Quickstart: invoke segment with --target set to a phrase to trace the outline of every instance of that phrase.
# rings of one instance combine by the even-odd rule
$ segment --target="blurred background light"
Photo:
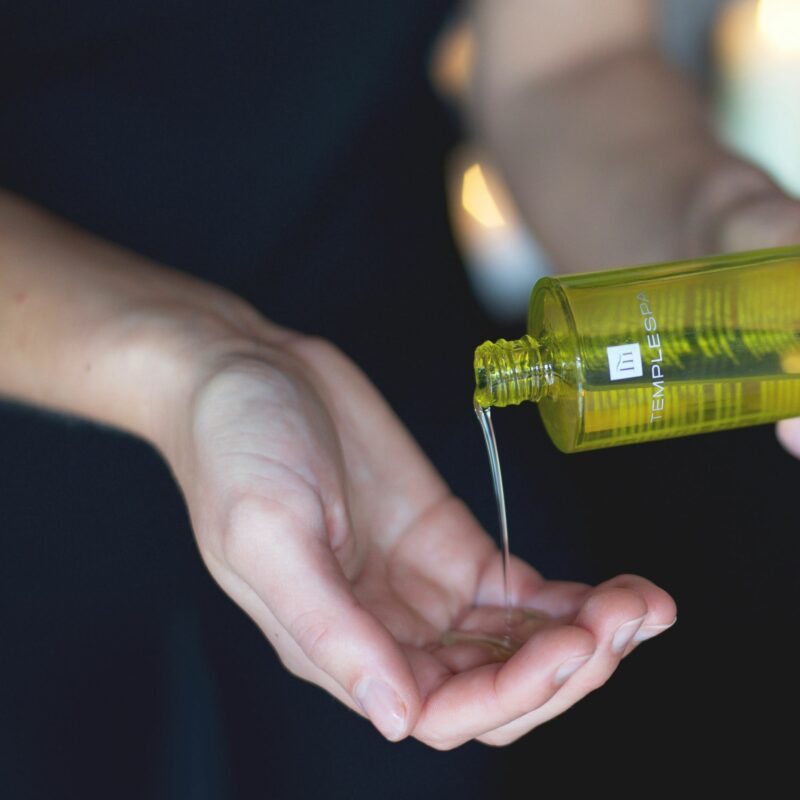
[[[459,249],[475,294],[487,314],[499,322],[521,322],[525,318],[530,292],[536,280],[550,271],[548,259],[523,221],[501,175],[478,145],[466,141],[451,154],[446,172],[450,217],[455,241]]]
[[[698,33],[701,19],[706,16],[705,42],[709,37],[714,119],[719,136],[728,147],[767,171],[788,193],[800,197],[800,0],[705,0],[698,2],[663,0],[660,39],[666,57],[701,80],[709,74],[687,48],[675,48],[676,30],[682,41],[692,38],[678,23],[689,18]],[[477,140],[468,137],[451,155],[445,172],[453,233],[478,300],[488,314],[499,321],[516,321],[525,315],[529,293],[536,280],[552,271],[552,264],[519,212],[500,172]],[[470,29],[458,18],[440,36],[430,62],[431,81],[438,92],[457,107],[463,105],[467,97],[475,47]],[[701,41],[695,37],[695,50],[701,49]]]
[[[718,131],[723,139],[733,150],[762,167],[790,194],[800,197],[800,0],[738,0],[722,7],[715,27],[713,47]]]
[[[795,53],[800,53],[800,3],[795,0],[760,0],[757,9],[757,20],[758,30],[774,48]]]
[[[524,319],[531,289],[536,280],[550,271],[549,261],[522,219],[501,175],[478,142],[467,138],[450,156],[446,170],[446,186],[454,239],[465,265],[474,293],[486,313],[499,322],[519,322]],[[457,18],[440,36],[430,62],[431,80],[437,91],[456,106],[462,105],[467,95],[474,52],[474,40],[467,25]]]
[[[500,227],[505,225],[505,221],[487,184],[481,164],[475,163],[467,168],[463,175],[461,197],[462,206],[475,220],[485,227],[492,228]]]

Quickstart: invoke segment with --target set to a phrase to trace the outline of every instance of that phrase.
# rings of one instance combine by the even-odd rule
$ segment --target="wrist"
[[[156,263],[81,230],[26,201],[0,192],[0,338],[3,345],[0,361],[0,396],[93,420],[139,435],[161,449],[168,447],[172,429],[180,415],[180,403],[188,397],[193,384],[218,354],[268,345],[289,333],[271,325],[244,301],[221,288]]]
[[[113,330],[103,333],[105,360],[114,362],[108,372],[119,379],[119,390],[113,389],[116,425],[148,441],[172,464],[185,438],[194,398],[199,389],[227,363],[236,358],[263,358],[292,334],[287,330],[272,324],[241,299],[213,287],[207,287],[203,302],[162,302],[140,306],[130,310],[113,324]]]

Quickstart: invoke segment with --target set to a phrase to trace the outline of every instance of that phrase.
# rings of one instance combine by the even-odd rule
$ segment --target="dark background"
[[[390,746],[363,720],[283,670],[257,629],[218,589],[199,562],[180,495],[159,456],[135,439],[80,422],[9,405],[0,409],[0,798],[488,797],[510,795],[518,778],[530,792],[586,793],[602,786],[624,795],[674,783],[684,788],[691,773],[717,791],[754,777],[763,782],[792,767],[778,727],[795,719],[797,701],[791,645],[796,634],[798,463],[779,449],[768,427],[565,457],[549,444],[532,406],[494,415],[506,477],[513,550],[550,576],[599,581],[623,571],[644,574],[674,594],[680,611],[676,629],[636,650],[608,685],[568,713],[502,750],[473,744],[438,754],[413,741]],[[486,458],[470,404],[472,347],[485,338],[520,334],[487,321],[472,298],[449,233],[443,187],[443,160],[460,135],[452,117],[433,97],[425,76],[425,55],[451,4],[439,0],[235,3],[99,0],[68,4],[35,0],[24,4],[0,3],[0,183],[103,236],[237,291],[277,321],[332,338],[374,379],[446,478],[492,532],[497,530]]]

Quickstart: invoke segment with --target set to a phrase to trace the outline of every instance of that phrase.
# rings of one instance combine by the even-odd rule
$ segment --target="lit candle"
[[[768,171],[788,192],[800,196],[800,0],[738,0],[725,8],[720,16],[714,38],[717,73],[719,127],[722,138],[736,150]]]
[[[486,155],[476,143],[468,141],[458,146],[448,157],[446,180],[450,216],[455,240],[464,261],[469,278],[478,300],[489,314],[499,320],[511,320],[518,322],[525,317],[531,288],[537,279],[549,271],[549,262],[525,224],[498,171],[494,169]],[[471,30],[462,18],[444,31],[434,49],[430,64],[430,76],[433,84],[441,95],[457,105],[464,104],[474,53],[474,43]]]
[[[518,320],[524,318],[531,289],[536,280],[549,272],[549,262],[520,216],[516,206],[502,179],[479,148],[465,143],[449,157],[447,180],[451,221],[455,238],[460,250],[477,297],[491,315],[500,320]]]

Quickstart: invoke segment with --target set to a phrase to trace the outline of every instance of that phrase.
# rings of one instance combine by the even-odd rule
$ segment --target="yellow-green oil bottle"
[[[558,448],[567,453],[765,423],[800,415],[800,246],[598,272],[544,278],[536,283],[531,296],[526,336],[513,341],[485,342],[475,350],[475,405],[485,408],[536,401],[546,429]]]

